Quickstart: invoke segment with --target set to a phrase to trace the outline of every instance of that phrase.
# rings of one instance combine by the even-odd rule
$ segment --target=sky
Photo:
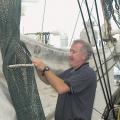
[[[71,34],[74,28],[75,23],[77,18],[78,10],[77,2],[75,2],[75,0],[50,0],[46,2],[46,9],[44,21],[43,31],[50,31],[48,32],[56,31],[63,32]],[[37,32],[42,30],[42,26],[43,14],[44,4],[45,0],[39,0],[39,2],[37,3],[27,3],[23,5],[25,6],[26,4],[25,12],[25,16],[21,19],[25,22],[23,23],[24,28],[24,32],[31,32],[35,31]]]
[[[80,32],[84,27],[82,19],[80,14],[74,34],[74,36],[73,33],[77,19],[79,12],[79,7],[77,1],[78,0],[46,0],[46,6],[44,20],[43,29],[42,31],[42,26],[43,16],[44,10],[45,0],[35,0],[33,3],[33,0],[23,0],[22,7],[22,8],[24,12],[24,16],[21,17],[21,33],[25,34],[26,33],[45,32],[57,32],[63,35],[64,36],[68,36],[68,42],[70,43],[72,36],[73,35],[73,39],[76,39],[80,37]],[[98,10],[100,18],[101,24],[102,25],[104,21],[102,11],[100,0],[97,0]],[[93,0],[88,0],[89,7],[90,9],[92,8],[92,20],[94,20],[93,18],[97,18],[96,17],[95,7],[92,7],[93,4]],[[83,15],[84,13],[85,21],[89,20],[88,19],[88,16],[85,4],[82,4],[82,0],[79,0],[82,5]],[[26,1],[28,2],[25,2]]]

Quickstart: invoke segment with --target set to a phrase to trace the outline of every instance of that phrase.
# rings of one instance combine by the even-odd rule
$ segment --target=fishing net
[[[36,83],[35,81],[34,70],[32,66],[20,67],[9,67],[10,65],[23,64],[31,64],[30,54],[25,45],[21,40],[20,42],[20,36],[19,27],[20,23],[21,7],[21,0],[0,0],[0,47],[2,55],[3,63],[3,72],[7,82],[10,94],[14,107],[16,111],[17,117],[18,120],[45,120],[45,116],[43,110],[38,92]]]
[[[112,17],[119,29],[120,27],[120,0],[103,0],[104,2],[103,3],[105,7],[104,8],[104,13],[107,19],[110,19]]]

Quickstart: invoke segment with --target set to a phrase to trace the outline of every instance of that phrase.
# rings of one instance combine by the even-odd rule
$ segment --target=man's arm
[[[44,74],[44,76],[54,89],[60,94],[62,94],[70,91],[70,89],[68,85],[60,78],[54,74],[50,69],[49,71],[45,71]],[[42,72],[46,65],[39,59],[35,58],[37,59],[32,60],[33,64],[37,67],[38,71],[38,74],[41,78],[42,76],[41,72]]]
[[[41,71],[37,69],[36,70],[38,75],[41,81],[42,80],[45,84],[49,85],[49,83],[45,76],[43,76]]]

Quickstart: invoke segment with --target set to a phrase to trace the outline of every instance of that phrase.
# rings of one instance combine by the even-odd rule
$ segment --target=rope
[[[108,108],[109,108],[109,104],[108,104],[108,101],[106,95],[105,95],[105,90],[104,90],[103,84],[101,79],[100,72],[99,72],[98,66],[97,66],[97,62],[96,62],[95,56],[93,52],[93,59],[94,59],[95,65],[98,72],[98,76],[100,81],[100,84],[101,84],[102,90],[103,91],[103,94],[105,99],[105,101]],[[88,39],[89,43],[91,43],[91,41],[90,41],[90,37],[89,37],[88,31],[86,26],[85,20],[83,15],[83,12],[81,8],[80,3],[79,3],[79,0],[77,0],[78,4],[81,14],[84,25]],[[102,74],[103,75],[103,74]],[[104,76],[103,77],[104,77]]]
[[[101,115],[103,114],[95,108],[92,109],[94,110]]]
[[[96,41],[94,32],[91,19],[90,15],[87,1],[85,0],[86,4],[86,6],[88,13],[89,18],[92,31],[94,40],[96,47],[97,52],[100,65],[102,74],[103,76],[104,84],[106,89],[106,93],[108,98],[109,104],[111,106],[110,102],[111,103],[109,96],[109,91],[107,89],[107,84],[106,84],[103,70],[102,63],[100,57],[99,51],[97,46],[97,42]]]
[[[74,35],[77,25],[79,19],[80,11],[79,11],[75,25],[72,35],[69,46],[72,44],[73,39]],[[91,14],[92,12],[94,1],[92,5],[91,12],[90,13],[94,20],[95,20],[94,16]],[[82,0],[81,5],[82,7],[82,5],[84,1],[85,0]]]
[[[80,11],[79,11],[75,25],[72,35],[69,46],[72,44],[73,37],[76,29],[77,25],[79,19]],[[84,1],[85,0],[82,0],[81,7],[82,5]]]
[[[103,81],[104,79],[105,89],[106,87],[106,92],[109,102],[110,107],[112,110],[113,107],[112,98],[110,86],[108,74],[107,70],[107,66],[106,62],[105,62],[105,66],[107,78],[108,79],[106,84],[105,77],[104,77]],[[104,74],[102,65],[101,64],[99,53],[96,40],[95,41],[95,36],[93,28],[91,19],[89,11],[89,9],[88,5],[87,0],[85,0],[87,9],[90,22],[93,35],[97,50],[98,56],[99,56],[99,60],[101,68],[102,75],[103,74]],[[99,19],[97,6],[96,1],[96,0],[95,1],[96,12],[97,14],[98,22],[100,34],[101,40],[102,38],[102,36],[100,27],[100,23]],[[106,61],[105,53],[103,44],[103,40],[102,42],[102,47],[104,59],[104,61]],[[113,114],[114,118],[115,118],[114,108],[113,110]],[[108,83],[108,88],[107,86]]]
[[[43,15],[42,26],[41,32],[43,32],[44,24],[45,15],[46,9],[46,0],[45,0],[44,7]]]
[[[104,80],[105,88],[107,93],[106,105],[108,102],[107,102],[107,99],[108,99],[109,103],[110,109],[112,106],[111,106],[112,104],[111,104],[111,101],[110,101],[111,99],[109,97],[110,94],[108,92],[107,86],[105,81],[105,79],[103,74],[103,69],[101,64],[100,56],[99,53],[95,39],[94,31],[93,31],[92,22],[91,22],[90,14],[89,14],[89,8],[88,8],[88,5],[86,0],[86,6],[88,11],[88,14],[89,14],[90,24],[91,24],[92,32],[93,32],[93,37],[94,37],[95,44],[97,49],[98,57],[99,58],[100,66],[101,66],[101,71],[104,79],[103,79]],[[100,80],[101,81],[101,86],[103,86],[102,81]],[[81,10],[81,8],[78,0],[78,3]],[[104,94],[104,97],[106,98],[106,95]],[[104,91],[104,88],[102,87],[103,90]],[[88,33],[87,33],[87,36],[88,36]],[[83,17],[83,16],[82,16]],[[85,23],[84,23],[85,24]],[[103,52],[104,52],[104,51]],[[105,58],[104,58],[105,59]],[[106,61],[106,60],[105,60]],[[103,92],[104,93],[104,92]]]
[[[109,78],[107,70],[107,66],[106,61],[105,51],[102,39],[102,34],[101,30],[99,17],[98,12],[96,0],[95,1],[96,12],[98,20],[99,31],[101,40],[103,53],[105,64],[106,73],[108,81],[108,85],[110,93],[110,96],[112,100],[111,88],[110,85]]]
[[[120,1],[118,0],[119,1],[115,0],[103,0],[103,4],[105,5],[104,9],[104,13],[108,20],[109,19],[112,17],[113,17],[113,19],[118,27],[119,29],[120,27],[120,23],[119,19],[117,21],[115,14],[113,6],[113,2],[115,2],[115,8],[118,12],[120,8]],[[119,18],[119,13],[119,11],[117,15],[118,15]]]

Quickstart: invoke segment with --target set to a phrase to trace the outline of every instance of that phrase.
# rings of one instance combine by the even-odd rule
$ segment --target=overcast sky
[[[57,31],[63,34],[63,33],[67,34],[69,40],[69,42],[72,36],[76,21],[79,13],[79,9],[78,5],[77,0],[46,0],[46,8],[44,22],[43,27],[43,31],[46,32],[52,32]],[[26,1],[32,1],[30,2],[23,2],[23,4],[22,4],[25,15],[21,17],[21,31],[22,33],[41,32],[42,30],[42,25],[43,15],[45,0],[35,0],[35,2],[31,2],[34,0],[23,0]],[[83,22],[81,16],[82,15],[80,15],[74,35],[73,39],[79,38],[80,34],[80,32],[83,28]],[[101,20],[101,24],[103,24],[103,20],[102,11],[100,4],[100,0],[97,0],[99,9],[99,13]],[[88,17],[85,5],[83,3],[82,7],[84,14],[85,19],[87,22],[88,18]],[[87,0],[90,2],[88,3],[91,10],[92,6],[93,0]],[[96,19],[95,8],[96,7],[93,7],[92,14]],[[81,2],[83,0],[80,0],[80,4]],[[93,17],[92,18],[93,20]]]

